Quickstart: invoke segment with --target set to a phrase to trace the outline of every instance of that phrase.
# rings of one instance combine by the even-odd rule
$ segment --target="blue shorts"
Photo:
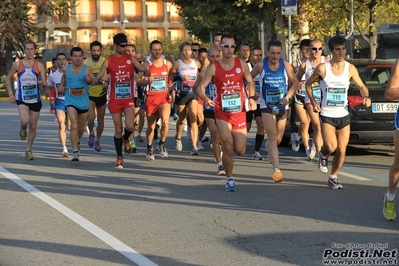
[[[55,99],[54,108],[56,110],[58,110],[62,111],[66,113],[67,111],[65,104],[65,100],[62,100],[57,98]]]

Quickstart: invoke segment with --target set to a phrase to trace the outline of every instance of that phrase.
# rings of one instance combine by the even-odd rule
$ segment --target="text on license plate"
[[[390,103],[372,103],[372,112],[375,113],[396,113],[396,112],[398,108],[398,103],[394,103],[392,102]]]

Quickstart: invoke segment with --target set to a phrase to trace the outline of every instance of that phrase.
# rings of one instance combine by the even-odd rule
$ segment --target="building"
[[[149,40],[170,36],[172,39],[188,37],[187,32],[181,22],[182,18],[178,15],[176,6],[162,0],[152,0],[148,1],[142,0],[76,0],[76,7],[72,9],[73,15],[57,16],[52,18],[40,16],[37,17],[38,27],[46,28],[47,31],[38,36],[37,41],[41,50],[46,50],[44,61],[49,61],[58,52],[62,52],[69,51],[70,48],[78,45],[85,50],[89,50],[89,44],[93,41],[98,40],[103,44],[112,43],[112,38],[116,33],[123,32],[130,38],[139,38]],[[33,15],[38,13],[34,6],[31,11]]]

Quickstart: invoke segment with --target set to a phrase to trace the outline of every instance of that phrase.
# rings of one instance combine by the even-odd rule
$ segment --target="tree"
[[[23,1],[19,0],[2,0],[0,3],[0,51],[6,56],[6,70],[11,69],[13,61],[13,52],[20,55],[23,55],[23,43],[34,36],[39,32],[47,30],[38,28],[37,27],[37,17],[42,16],[50,17],[52,18],[57,17],[61,18],[72,13],[71,9],[76,6],[76,0],[56,0],[52,1],[40,0],[27,0]]]

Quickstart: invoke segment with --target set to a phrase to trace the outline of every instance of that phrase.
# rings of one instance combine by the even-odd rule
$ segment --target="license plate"
[[[391,103],[372,103],[372,112],[375,113],[396,113],[396,112],[398,108],[398,103],[394,103],[390,102]]]

